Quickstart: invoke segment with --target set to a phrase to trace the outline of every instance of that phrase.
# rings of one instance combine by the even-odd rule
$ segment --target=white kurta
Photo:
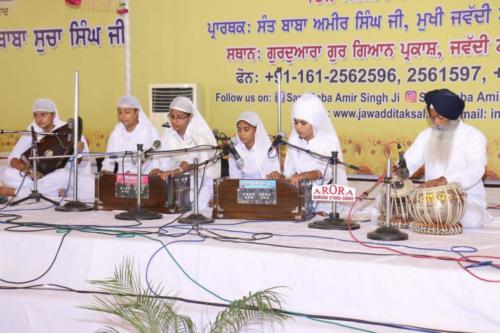
[[[159,139],[158,131],[151,125],[139,122],[132,132],[126,131],[124,127],[119,125],[115,127],[108,140],[106,151],[106,153],[123,152],[123,151],[136,152],[137,150],[137,144],[143,144],[143,150],[146,150],[152,147],[154,141]],[[113,172],[114,170],[114,162],[118,163],[118,173],[137,173],[137,169],[136,158],[128,156],[124,158],[105,158],[102,165],[102,170]],[[142,170],[143,174],[148,174],[154,168],[159,168],[159,159],[156,157],[149,159],[142,164]]]
[[[438,178],[442,176],[446,178],[449,183],[458,182],[467,194],[467,202],[464,215],[461,221],[465,228],[477,228],[481,227],[483,223],[490,221],[491,217],[486,209],[485,190],[482,180],[487,160],[486,156],[486,147],[487,141],[485,137],[480,131],[473,127],[460,121],[454,133],[453,142],[448,164],[444,165],[440,163],[429,161],[428,148],[428,143],[432,132],[432,128],[427,128],[419,134],[415,141],[404,155],[411,176],[416,171],[423,165],[425,165],[425,181]]]
[[[326,184],[332,179],[332,169],[328,162],[328,161],[318,159],[305,152],[297,150],[292,147],[288,147],[284,168],[284,173],[287,178],[299,173],[316,170],[320,171],[323,176],[323,179],[315,180],[314,183],[318,185],[323,183]],[[299,138],[289,142],[300,147],[325,156],[331,156],[332,151],[339,151],[338,158],[342,162],[342,156],[341,149],[337,141],[321,133],[309,141]],[[347,176],[345,171],[345,167],[339,164],[337,168],[337,184],[347,185]]]
[[[229,177],[237,179],[265,179],[267,175],[274,171],[279,172],[279,162],[277,157],[271,159],[264,155],[261,159],[261,166],[259,167],[257,159],[257,155],[259,152],[255,144],[250,150],[241,142],[239,140],[235,147],[244,163],[242,170],[239,169],[233,156],[229,155]],[[267,152],[261,151],[261,154],[267,155]]]
[[[290,177],[295,174],[310,171],[319,170],[323,177],[322,179],[314,180],[313,185],[327,184],[332,178],[332,166],[326,161],[316,158],[305,152],[297,150],[292,147],[288,147],[284,168],[284,173],[286,177]],[[332,151],[339,151],[338,159],[342,162],[342,153],[337,140],[325,134],[321,133],[309,141],[299,138],[290,143],[300,147],[323,155],[330,156]],[[337,167],[337,184],[347,185],[347,176],[345,171],[345,167],[339,164]],[[317,211],[331,212],[332,203],[322,202],[315,207]],[[340,213],[347,207],[338,203],[337,208]]]
[[[38,179],[37,186],[38,191],[44,195],[50,197],[55,197],[59,196],[59,191],[68,189],[70,193],[72,189],[72,183],[71,170],[72,166],[69,161],[64,168],[60,168],[46,175],[40,179]],[[23,177],[18,169],[10,167],[6,169],[2,175],[2,181],[5,185],[18,190],[17,197],[20,198],[27,196],[33,188],[33,180],[29,177]],[[27,150],[31,148],[31,136],[27,135],[22,135],[9,155],[8,159],[9,165],[11,160],[14,158],[20,159],[21,155]],[[90,163],[87,157],[79,165],[79,173],[82,174],[90,174]],[[84,142],[84,148],[83,153],[88,152],[88,146],[84,137],[82,137],[82,142]]]
[[[93,202],[95,197],[95,176],[92,172],[90,158],[85,156],[89,151],[88,144],[86,138],[82,136],[80,140],[84,143],[84,147],[82,151],[83,156],[81,161],[78,166],[78,200],[86,202]],[[70,183],[66,196],[69,200],[73,200],[73,193],[74,187],[73,180],[73,176],[71,173],[70,178]],[[71,170],[73,161],[69,161],[65,168],[68,170]]]
[[[170,128],[166,128],[162,136],[162,146],[168,150],[172,150],[195,147],[201,145],[213,145],[207,139],[201,136],[192,135],[190,131],[186,131],[183,138],[174,130]],[[205,167],[200,168],[198,180],[199,191],[198,204],[199,209],[203,209],[207,207],[213,193],[213,179],[220,177],[220,168],[218,164],[209,164]],[[161,160],[161,168],[164,170],[172,170],[178,168],[181,162],[186,161],[192,165],[194,158],[198,158],[198,164],[214,156],[215,151],[201,151],[199,152],[193,152],[174,154]],[[191,177],[191,201],[194,200],[194,196],[193,177]]]

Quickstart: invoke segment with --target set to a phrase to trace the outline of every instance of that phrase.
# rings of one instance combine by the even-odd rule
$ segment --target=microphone
[[[160,126],[167,128],[170,128],[171,127],[169,122],[168,121],[164,123]]]
[[[404,151],[402,151],[401,146],[399,143],[397,145],[399,158],[398,165],[400,170],[400,174],[401,178],[406,179],[410,178],[409,177],[409,171],[407,167],[406,161],[404,157]]]
[[[69,118],[67,122],[69,131],[67,138],[69,142],[72,142],[73,138],[74,130],[74,124],[75,120],[73,118]],[[77,142],[79,142],[81,141],[82,131],[83,125],[81,117],[78,117],[78,121]]]
[[[152,147],[151,147],[143,152],[144,155],[150,154],[152,152],[157,149],[161,146],[161,141],[159,140],[155,140],[153,143]]]
[[[285,136],[286,135],[282,133],[278,133],[272,142],[272,143],[268,150],[268,154],[270,154],[273,149],[276,149],[277,146],[282,143],[282,141]]]
[[[226,135],[218,130],[219,129],[213,129],[212,132],[216,139],[216,140],[221,141],[227,140],[231,140],[231,138]]]
[[[67,141],[70,142],[72,142],[74,130],[74,120],[75,119],[71,118],[67,121],[69,132],[69,133],[67,137]]]
[[[31,134],[33,142],[35,143],[37,142],[36,133],[34,129],[34,126],[31,126]]]
[[[230,140],[227,145],[229,152],[233,157],[235,159],[237,167],[241,170],[244,166],[244,160],[243,160],[234,146],[237,142],[237,140],[238,139],[234,138]]]

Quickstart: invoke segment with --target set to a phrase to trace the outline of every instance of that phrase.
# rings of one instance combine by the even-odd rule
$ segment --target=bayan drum
[[[462,226],[459,222],[464,212],[464,208],[466,201],[466,195],[459,184],[451,183],[446,185],[427,188],[419,188],[412,192],[410,196],[410,211],[413,221],[410,226],[411,231],[418,233],[437,235],[452,235],[462,233]]]
[[[408,179],[402,180],[394,177],[391,184],[391,214],[390,225],[400,228],[408,229],[411,221],[409,203],[410,194],[414,188],[412,182]],[[386,190],[384,185],[381,192],[381,199],[379,207],[380,211],[380,215],[378,221],[378,225],[385,226],[386,222]]]

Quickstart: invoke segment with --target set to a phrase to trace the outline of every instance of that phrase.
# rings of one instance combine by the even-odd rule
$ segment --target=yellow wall
[[[310,0],[255,0],[251,1],[231,0],[197,1],[181,0],[130,0],[132,64],[132,92],[142,102],[145,112],[149,114],[148,87],[149,83],[175,83],[196,82],[201,90],[201,110],[211,126],[233,135],[234,120],[241,111],[250,110],[260,113],[270,133],[277,133],[276,103],[220,103],[215,98],[217,92],[248,95],[273,95],[277,85],[264,79],[266,72],[275,70],[278,65],[294,74],[303,69],[322,69],[326,74],[330,69],[353,68],[396,68],[402,83],[360,84],[300,83],[296,81],[282,84],[283,91],[297,95],[307,91],[333,95],[366,92],[375,94],[400,92],[403,97],[406,90],[424,91],[444,87],[476,96],[481,91],[492,93],[498,92],[498,79],[493,74],[500,60],[496,47],[500,29],[497,1],[403,1],[325,1],[322,5],[309,4]],[[30,120],[30,108],[34,99],[42,96],[52,98],[58,106],[63,120],[71,117],[73,110],[73,72],[80,71],[80,112],[84,120],[84,128],[93,150],[103,150],[107,135],[116,123],[115,102],[124,92],[124,46],[110,46],[107,41],[105,27],[112,24],[118,16],[115,11],[120,2],[113,0],[83,0],[80,8],[69,8],[62,0],[42,1],[13,0],[0,5],[9,9],[8,16],[0,15],[0,30],[6,30],[63,27],[65,31],[60,45],[40,55],[34,50],[32,33],[23,49],[17,50],[11,46],[0,50],[0,121],[2,129],[24,129]],[[425,120],[391,119],[332,119],[342,140],[346,161],[364,166],[366,172],[381,174],[384,164],[384,147],[396,140],[407,146],[427,124]],[[423,57],[407,62],[402,59],[398,46],[392,60],[383,57],[360,60],[352,59],[350,46],[355,38],[370,43],[438,40],[443,54],[442,59]],[[270,64],[265,59],[265,47],[273,45],[323,45],[342,42],[348,45],[348,58],[331,64],[324,54],[317,60],[296,60],[292,65],[281,62]],[[479,81],[410,83],[406,81],[408,68],[466,66],[481,65],[481,72]],[[409,30],[382,29],[358,30],[353,29],[355,13],[368,8],[373,14],[386,16],[398,8],[403,10]],[[91,26],[102,25],[101,46],[70,48],[68,27],[71,20],[86,18]],[[467,120],[482,130],[489,139],[489,168],[492,177],[500,176],[500,152],[499,119]],[[447,45],[449,40],[464,39],[468,33],[476,37],[486,32],[490,39],[488,55],[451,57]],[[479,7],[488,3],[492,9],[488,24],[453,26],[450,22],[450,11],[466,9],[470,4]],[[213,40],[207,32],[207,22],[246,20],[251,24],[252,32],[239,35],[219,35]],[[313,29],[312,19],[331,15],[333,11],[350,18],[348,31],[323,32]],[[379,106],[373,103],[325,103],[328,109],[379,109],[383,107],[423,109],[423,102],[407,103],[403,101]],[[252,46],[261,49],[262,60],[254,62],[227,62],[226,47]],[[445,12],[442,27],[429,27],[423,33],[416,30],[416,12],[433,11],[440,5]],[[306,29],[302,33],[280,31],[279,21],[284,18],[308,18]],[[260,82],[246,85],[235,83],[237,67],[258,74]],[[257,33],[257,21],[264,15],[277,21],[275,33]],[[500,110],[499,100],[485,103],[467,102],[466,111],[479,108]],[[283,103],[283,130],[290,131],[290,102]],[[0,151],[12,145],[13,138],[0,136]]]

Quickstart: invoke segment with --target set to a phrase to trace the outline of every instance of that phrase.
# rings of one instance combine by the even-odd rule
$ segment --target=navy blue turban
[[[446,118],[452,120],[456,120],[461,115],[463,111],[465,106],[465,102],[456,94],[447,89],[440,89],[436,90],[433,90],[426,93],[424,98],[428,111],[431,105],[437,113]]]

